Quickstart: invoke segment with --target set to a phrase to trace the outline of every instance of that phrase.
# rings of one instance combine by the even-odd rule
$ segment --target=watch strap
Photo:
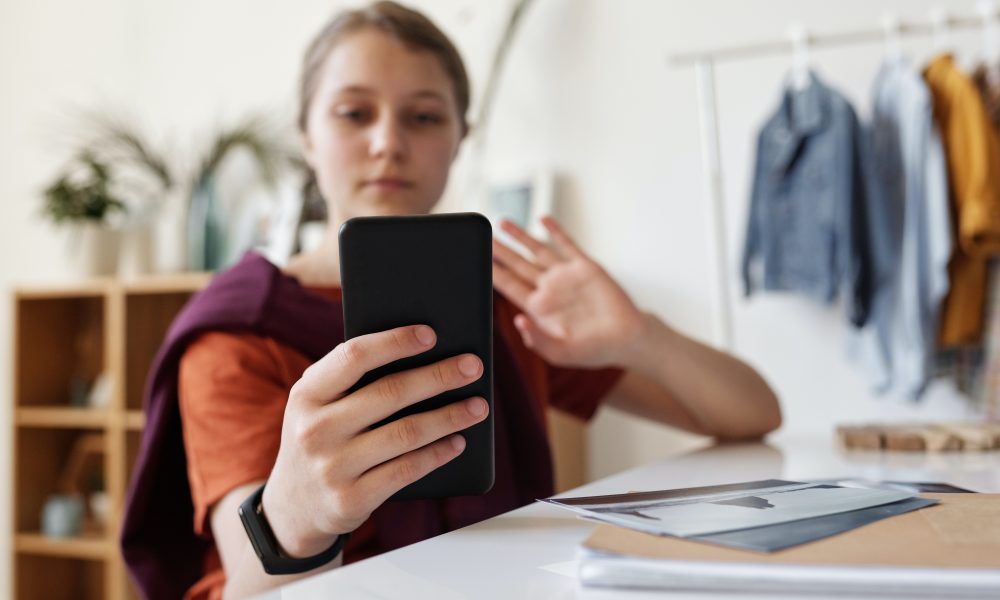
[[[340,534],[329,549],[310,557],[298,558],[288,557],[283,554],[275,536],[262,510],[262,498],[266,482],[246,499],[239,507],[239,515],[252,545],[261,562],[265,572],[274,575],[303,573],[327,564],[336,558],[342,551],[349,537],[348,533]]]

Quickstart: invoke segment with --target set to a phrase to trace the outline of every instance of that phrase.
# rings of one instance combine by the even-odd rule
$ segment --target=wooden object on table
[[[191,295],[209,281],[207,273],[143,277],[132,280],[96,279],[69,285],[23,287],[13,291],[13,413],[12,432],[13,480],[11,505],[13,510],[12,586],[0,596],[22,599],[101,599],[120,600],[138,597],[127,578],[117,541],[128,481],[143,427],[142,396],[147,372],[169,324]],[[87,528],[78,537],[54,539],[40,534],[41,511],[46,497],[79,486],[79,474],[88,456],[99,462],[110,506],[106,527]],[[70,405],[72,390],[82,380],[92,383],[102,373],[109,374],[111,391],[106,407]]]
[[[878,449],[882,448],[883,442],[882,434],[879,428],[868,426],[840,426],[837,430],[843,444],[847,447],[851,448],[874,449]]]
[[[888,450],[929,452],[952,451],[986,451],[1000,449],[1000,424],[988,423],[944,423],[922,423],[843,425],[837,427],[837,433],[845,447],[851,449]]]

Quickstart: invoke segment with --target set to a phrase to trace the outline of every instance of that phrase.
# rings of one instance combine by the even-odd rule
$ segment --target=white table
[[[668,594],[617,590],[597,590],[580,587],[573,576],[575,548],[596,526],[548,504],[535,503],[471,526],[286,586],[261,597],[270,600],[352,598],[460,599],[647,598]],[[933,454],[842,450],[831,437],[819,436],[810,438],[779,438],[768,443],[714,446],[630,470],[574,489],[564,495],[588,495],[718,484],[772,478],[799,480],[841,477],[918,481],[943,481],[982,492],[1000,492],[1000,451]],[[691,592],[669,594],[671,598],[718,598],[724,595]],[[730,596],[750,600],[750,595]]]

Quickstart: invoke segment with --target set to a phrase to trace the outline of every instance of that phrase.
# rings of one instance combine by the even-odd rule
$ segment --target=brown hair
[[[305,131],[308,112],[318,84],[318,74],[330,52],[345,36],[368,27],[380,30],[412,48],[431,52],[440,62],[451,81],[459,114],[462,135],[468,131],[466,116],[470,100],[470,86],[465,68],[457,49],[442,31],[423,14],[391,1],[384,0],[359,9],[342,12],[332,20],[317,34],[305,54],[300,84],[300,95],[298,125],[301,131]]]

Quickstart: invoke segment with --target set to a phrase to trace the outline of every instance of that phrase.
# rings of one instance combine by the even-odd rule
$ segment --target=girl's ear
[[[472,127],[466,124],[464,132],[460,136],[458,144],[457,143],[452,156],[452,161],[454,161],[457,157],[460,152],[462,146],[466,141],[469,137],[472,130]]]
[[[303,151],[303,156],[308,166],[315,172],[315,151],[310,137],[307,132],[305,132],[300,129],[298,133],[301,147]]]

